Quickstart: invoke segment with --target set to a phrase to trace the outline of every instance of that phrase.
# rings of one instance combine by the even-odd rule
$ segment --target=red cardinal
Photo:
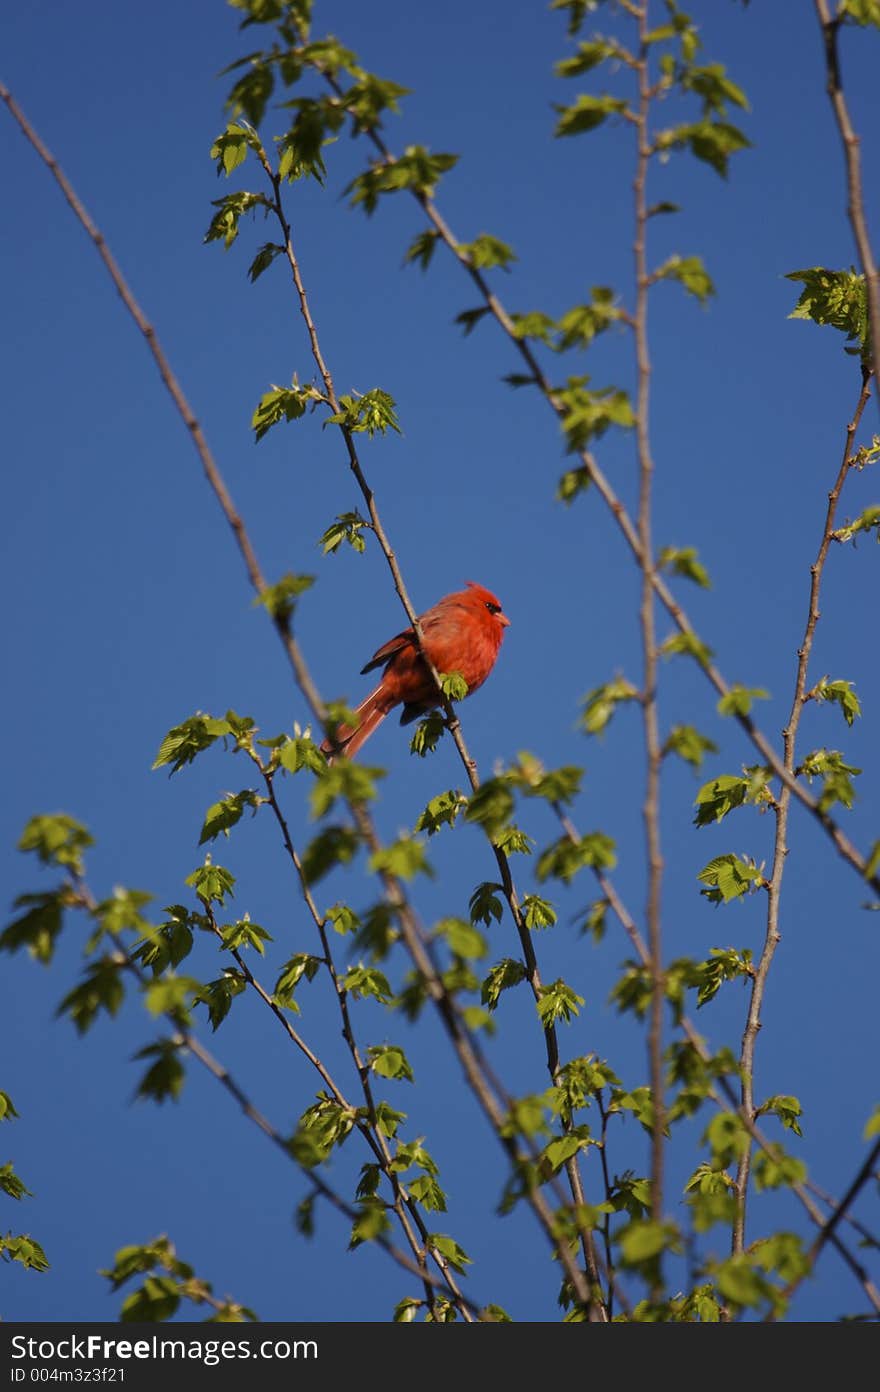
[[[425,649],[438,673],[460,672],[467,684],[469,695],[483,684],[494,666],[508,621],[495,594],[473,582],[467,582],[467,589],[446,596],[420,617]],[[441,703],[410,626],[380,647],[362,670],[362,675],[385,665],[380,683],[357,708],[358,724],[354,727],[343,724],[336,729],[334,741],[325,740],[321,747],[325,756],[340,753],[352,758],[393,707],[403,703],[401,722],[404,726]]]

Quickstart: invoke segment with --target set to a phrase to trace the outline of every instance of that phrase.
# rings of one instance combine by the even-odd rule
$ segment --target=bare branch
[[[752,982],[740,1058],[742,1077],[741,1107],[754,1120],[756,1113],[754,1094],[754,1058],[768,974],[780,939],[779,924],[780,899],[786,860],[789,852],[787,830],[791,795],[789,787],[783,786],[773,806],[775,821],[774,851],[770,878],[767,887],[768,902],[765,939]],[[870,375],[865,370],[855,411],[847,428],[842,460],[833,486],[829,493],[823,531],[816,559],[810,569],[811,576],[808,609],[804,635],[799,648],[793,697],[789,718],[783,733],[785,767],[793,773],[796,765],[796,741],[805,703],[808,668],[820,613],[819,602],[824,569],[833,534],[839,498],[852,464],[854,439],[869,397]],[[750,1146],[739,1160],[736,1183],[737,1213],[732,1236],[732,1249],[736,1254],[744,1251],[747,1195],[751,1163]]]
[[[847,210],[862,270],[865,276],[873,362],[876,371],[880,350],[880,273],[873,253],[864,206],[860,138],[853,127],[842,84],[838,46],[839,33],[842,21],[839,15],[832,17],[827,0],[814,0],[823,38],[826,69],[826,87],[842,143],[845,162],[848,201]]]

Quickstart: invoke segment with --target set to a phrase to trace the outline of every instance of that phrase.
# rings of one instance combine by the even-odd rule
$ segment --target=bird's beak
[[[510,620],[503,613],[499,613],[496,617],[498,622],[504,627],[510,626]]]

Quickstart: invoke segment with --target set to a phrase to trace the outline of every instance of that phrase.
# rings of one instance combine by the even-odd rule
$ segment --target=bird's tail
[[[346,757],[353,758],[365,742],[383,720],[395,703],[388,700],[388,694],[380,683],[354,711],[358,718],[357,725],[351,726],[343,723],[336,728],[333,740],[325,739],[321,746],[321,751],[331,762],[335,755],[342,754]]]

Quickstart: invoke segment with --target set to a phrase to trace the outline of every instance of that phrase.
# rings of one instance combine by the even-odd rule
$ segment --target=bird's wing
[[[366,674],[378,667],[383,665],[404,649],[414,645],[414,637],[412,628],[410,627],[395,636],[378,649],[371,659],[361,670],[361,675]]]

